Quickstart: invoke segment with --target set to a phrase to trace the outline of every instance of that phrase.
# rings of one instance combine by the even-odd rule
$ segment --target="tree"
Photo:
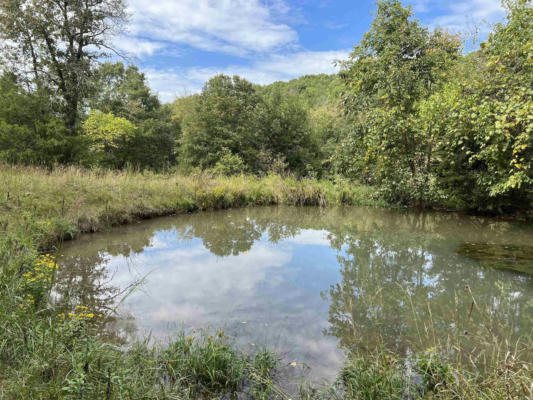
[[[124,118],[115,116],[111,113],[104,113],[100,111],[91,111],[87,119],[84,121],[83,126],[85,133],[91,142],[90,149],[96,155],[98,165],[117,167],[121,160],[117,160],[117,156],[113,154],[124,143],[134,134],[136,127],[129,121]]]
[[[123,117],[136,123],[142,120],[151,118],[156,110],[160,109],[161,104],[157,96],[153,93],[147,84],[145,75],[139,71],[138,67],[132,65],[125,67],[123,63],[119,62],[115,63],[106,62],[94,71],[94,75],[92,81],[92,95],[89,99],[88,104],[90,108],[112,113],[117,116]]]
[[[255,147],[260,150],[255,162],[251,165],[254,171],[261,172],[272,170],[279,172],[275,164],[285,163],[288,170],[299,175],[304,175],[316,172],[320,169],[320,162],[317,157],[319,149],[311,133],[311,127],[308,110],[298,96],[294,94],[285,94],[275,86],[268,94],[264,96],[255,113],[255,132],[259,133],[255,139]]]
[[[51,102],[47,91],[42,89],[31,92],[27,90],[17,81],[17,77],[11,73],[4,73],[0,78],[0,160],[5,162],[16,163],[48,165],[70,162],[84,145],[80,137],[68,137],[62,120],[56,117],[54,106]]]
[[[2,0],[0,4],[0,38],[4,40],[3,55],[20,74],[25,76],[38,87],[49,86],[58,96],[61,106],[61,113],[70,136],[75,135],[80,117],[80,109],[88,93],[92,67],[97,60],[107,54],[106,51],[113,50],[109,41],[110,37],[119,30],[126,17],[124,0]]]
[[[126,119],[136,125],[137,129],[113,151],[117,162],[116,167],[121,168],[128,164],[140,168],[149,168],[158,170],[176,163],[177,150],[180,133],[180,127],[178,121],[172,119],[172,111],[170,106],[161,104],[158,98],[147,85],[145,75],[135,66],[126,67],[121,63],[105,63],[95,71],[92,86],[92,95],[87,102],[91,109],[96,110]]]
[[[533,38],[533,9],[530,1],[518,0],[506,2],[508,13],[506,24],[498,24],[481,50],[464,58],[454,71],[450,80],[421,106],[420,124],[428,127],[432,130],[438,162],[434,167],[438,184],[448,197],[461,208],[495,212],[518,207],[530,207],[533,199]]]
[[[342,64],[341,76],[345,82],[346,92],[344,103],[347,112],[360,129],[354,129],[354,133],[359,135],[364,149],[365,164],[369,167],[371,173],[383,189],[383,194],[391,200],[405,201],[422,196],[427,190],[427,165],[432,149],[425,137],[425,133],[418,130],[414,122],[419,102],[428,97],[437,89],[444,75],[459,56],[460,43],[457,38],[442,31],[431,32],[412,17],[411,8],[403,8],[399,0],[383,0],[378,2],[377,13],[370,30],[350,55],[350,59]]]
[[[184,163],[190,167],[211,168],[215,167],[219,171],[224,171],[262,173],[273,170],[284,173],[286,169],[299,175],[303,175],[316,171],[320,167],[316,156],[318,150],[312,137],[307,108],[296,94],[286,94],[280,86],[258,89],[241,77],[220,75],[208,80],[200,95],[176,100],[173,107],[175,116],[181,121],[183,130],[182,145],[182,156]]]
[[[251,165],[255,160],[258,152],[257,147],[257,132],[254,126],[254,118],[257,107],[261,100],[251,83],[237,76],[231,77],[223,75],[218,75],[207,82],[204,86],[202,92],[196,99],[191,117],[184,121],[182,143],[182,156],[185,164],[193,167],[208,168],[214,167],[218,161],[229,153],[239,155],[246,165]]]

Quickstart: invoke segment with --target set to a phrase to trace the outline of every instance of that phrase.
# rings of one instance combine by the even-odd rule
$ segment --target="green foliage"
[[[188,386],[198,387],[200,392],[234,392],[242,385],[244,378],[245,360],[239,356],[227,342],[222,333],[217,333],[216,336],[204,336],[200,340],[196,340],[192,337],[181,336],[171,344],[162,354],[162,364],[166,367],[168,375],[174,380],[185,379]]]
[[[327,106],[338,101],[343,89],[343,82],[337,74],[333,75],[320,74],[316,75],[306,75],[287,82],[277,82],[264,86],[259,86],[257,89],[261,96],[266,97],[275,92],[279,92],[284,96],[297,96],[302,102],[307,109],[313,109]]]
[[[9,68],[15,71],[38,88],[48,88],[55,98],[58,110],[67,129],[67,133],[72,136],[77,134],[78,124],[81,119],[83,104],[89,93],[92,71],[98,59],[106,55],[105,51],[111,48],[110,38],[120,29],[122,23],[126,18],[126,6],[122,0],[83,1],[65,1],[61,2],[41,0],[33,0],[30,5],[24,0],[8,0],[0,2],[0,39],[13,42],[1,50]]]
[[[109,156],[113,161],[107,165],[117,168],[122,168],[128,165],[143,169],[148,168],[156,170],[160,170],[176,163],[177,145],[180,135],[180,128],[178,123],[172,119],[172,111],[170,106],[162,105],[147,85],[145,76],[134,66],[124,67],[123,63],[104,63],[95,73],[95,78],[93,84],[93,94],[88,103],[91,109],[99,110],[105,113],[111,113],[117,117],[130,121],[138,128],[129,134],[127,140],[122,140]]]
[[[383,352],[371,357],[365,358],[354,356],[350,359],[341,374],[341,379],[347,394],[347,398],[352,399],[372,400],[381,399],[392,399],[399,400],[403,399],[406,392],[406,381],[396,358]]]
[[[100,111],[91,111],[83,124],[83,128],[91,143],[90,148],[97,159],[97,164],[104,166],[115,166],[117,163],[113,156],[113,152],[129,139],[135,131],[136,127],[129,121],[121,117],[116,117],[111,113],[104,113]]]
[[[411,11],[396,0],[378,2],[377,14],[371,28],[343,66],[341,74],[346,86],[344,104],[352,129],[341,137],[334,156],[336,171],[378,186],[382,196],[389,201],[407,204],[434,205],[482,211],[502,212],[531,207],[533,167],[531,163],[533,147],[532,36],[533,22],[531,2],[519,0],[505,2],[508,9],[507,22],[498,25],[480,51],[464,56],[459,55],[459,39],[440,31],[431,32],[411,18]]]
[[[88,104],[90,108],[100,110],[107,113],[112,113],[117,116],[125,118],[136,123],[142,120],[153,118],[153,113],[161,107],[159,99],[151,91],[147,85],[145,75],[139,71],[138,67],[134,66],[128,66],[127,68],[120,62],[114,63],[106,62],[99,67],[95,72],[92,82],[92,95],[88,100]]]
[[[311,135],[311,130],[308,112],[298,97],[294,95],[284,95],[280,90],[272,89],[259,106],[255,120],[256,128],[259,133],[256,146],[261,150],[258,156],[259,163],[255,163],[254,170],[259,172],[279,170],[280,161],[284,163],[286,169],[299,175],[308,175],[318,168],[317,152],[318,148]]]
[[[162,104],[148,86],[145,75],[136,67],[117,63],[95,63],[109,45],[101,30],[113,32],[125,18],[123,0],[108,0],[88,5],[92,15],[84,21],[80,4],[37,1],[31,13],[21,0],[9,0],[0,6],[0,36],[18,43],[2,49],[3,71],[11,71],[0,78],[0,160],[5,162],[47,165],[77,163],[87,166],[163,171],[178,168],[185,171],[210,170],[223,175],[250,173],[258,175],[277,174],[347,180],[374,186],[386,202],[405,205],[443,207],[497,213],[531,209],[533,202],[533,71],[532,8],[529,0],[506,0],[507,20],[496,26],[481,50],[462,56],[459,37],[423,26],[399,0],[378,0],[376,16],[371,27],[336,75],[308,75],[289,81],[258,87],[237,76],[218,75],[207,82],[200,94],[177,99],[173,104]],[[71,27],[86,28],[81,35],[74,34]]]
[[[459,43],[457,39],[441,31],[430,32],[412,17],[410,9],[404,8],[398,0],[378,1],[378,10],[370,31],[365,34],[360,45],[356,47],[350,56],[350,60],[343,63],[341,74],[347,90],[344,100],[345,107],[357,128],[352,132],[355,137],[344,141],[345,148],[362,147],[363,163],[356,161],[352,169],[343,162],[343,170],[358,169],[361,175],[371,174],[370,179],[382,187],[384,196],[391,201],[408,202],[412,200],[429,201],[424,196],[430,186],[426,173],[431,157],[431,148],[427,144],[425,134],[417,129],[415,117],[420,101],[432,94],[438,87],[438,83],[459,56]]]
[[[429,131],[433,141],[438,161],[434,167],[439,185],[462,207],[491,211],[515,207],[530,207],[533,179],[533,72],[533,39],[530,33],[533,28],[533,11],[526,1],[508,2],[509,11],[507,23],[498,25],[480,51],[466,58],[454,71],[453,78],[421,107],[420,124]]]
[[[16,77],[9,73],[4,73],[0,78],[0,161],[15,163],[50,165],[57,163],[65,163],[71,161],[81,150],[83,143],[79,138],[72,138],[67,136],[67,130],[62,120],[55,116],[54,108],[49,99],[47,91],[41,90],[32,93],[24,89],[17,81]]]
[[[452,373],[451,365],[446,362],[443,357],[436,353],[435,349],[431,349],[419,355],[415,365],[415,371],[421,375],[423,387],[426,391],[435,392],[445,390],[455,379]]]
[[[182,160],[187,165],[203,168],[211,168],[220,160],[226,151],[239,155],[246,164],[250,165],[258,153],[253,144],[257,134],[254,128],[253,121],[253,116],[260,99],[253,87],[249,82],[236,76],[232,77],[220,75],[213,78],[205,84],[201,94],[196,99],[192,115],[183,127],[182,150]]]
[[[211,79],[204,87],[200,95],[177,100],[174,105],[175,118],[181,122],[183,130],[181,153],[181,160],[186,166],[206,169],[233,163],[238,157],[244,165],[235,172],[246,170],[256,173],[263,173],[275,169],[279,170],[281,164],[290,171],[303,175],[313,170],[313,165],[316,161],[315,149],[310,132],[307,111],[295,95],[284,96],[280,90],[272,89],[262,98],[252,84],[237,76],[231,77],[220,75]]]
[[[236,175],[245,172],[246,167],[242,159],[239,155],[232,154],[229,150],[225,149],[223,154],[219,161],[217,161],[213,170],[216,174],[229,175]]]
[[[349,126],[347,119],[342,114],[342,107],[339,105],[344,83],[338,75],[321,75],[308,75],[286,82],[278,82],[265,86],[258,87],[258,92],[265,99],[279,98],[279,102],[285,101],[298,103],[298,108],[306,112],[307,117],[302,119],[301,129],[305,130],[305,144],[302,149],[306,154],[307,173],[323,176],[334,173],[337,160],[334,155],[338,142],[345,136]],[[288,164],[289,170],[294,171],[293,165]],[[350,159],[353,160],[353,154],[349,154]],[[295,172],[303,173],[301,168]]]

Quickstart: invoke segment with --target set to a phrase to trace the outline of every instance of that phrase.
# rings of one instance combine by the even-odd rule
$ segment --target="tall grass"
[[[143,174],[130,171],[85,170],[74,167],[66,167],[50,170],[24,167],[0,166],[0,229],[7,231],[20,231],[31,234],[40,246],[52,245],[59,236],[71,236],[79,232],[88,232],[100,230],[112,225],[127,223],[137,219],[201,210],[219,209],[253,205],[271,205],[275,204],[321,206],[333,204],[364,205],[382,205],[376,198],[371,188],[341,181],[336,184],[329,181],[320,181],[273,175],[261,178],[250,176],[224,177],[201,173],[188,176],[169,174],[165,175]]]
[[[377,347],[367,350],[362,342],[359,347],[356,339],[348,349],[348,360],[339,380],[346,398],[353,399],[466,399],[470,400],[485,399],[533,399],[533,333],[518,336],[514,326],[506,322],[506,316],[513,312],[513,296],[504,284],[499,283],[501,292],[496,300],[498,306],[481,308],[468,287],[462,289],[470,296],[471,306],[466,312],[458,307],[450,313],[447,323],[450,328],[445,332],[436,332],[440,329],[431,317],[431,300],[426,304],[430,318],[421,321],[413,309],[412,323],[417,325],[417,336],[408,343],[408,351],[401,354],[385,340],[379,340],[380,332],[375,332]],[[405,304],[416,301],[406,292]],[[375,307],[381,306],[378,300]],[[361,296],[372,296],[368,293]]]

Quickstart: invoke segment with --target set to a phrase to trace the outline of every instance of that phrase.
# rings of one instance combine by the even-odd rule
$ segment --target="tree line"
[[[465,54],[460,37],[439,29],[433,31],[415,19],[410,9],[397,0],[379,0],[373,24],[347,60],[341,61],[339,74],[306,76],[293,80],[259,87],[237,76],[218,75],[207,81],[199,94],[179,98],[169,104],[162,104],[137,67],[119,62],[103,62],[114,50],[109,39],[128,22],[123,0],[32,1],[29,7],[24,0],[6,0],[0,4],[1,68],[0,87],[0,161],[48,166],[73,163],[90,167],[165,170],[207,170],[223,174],[291,173],[298,176],[331,179],[348,179],[375,186],[382,197],[391,202],[408,205],[439,206],[495,212],[533,207],[533,8],[530,0],[506,0],[507,19],[496,26],[478,50]]]

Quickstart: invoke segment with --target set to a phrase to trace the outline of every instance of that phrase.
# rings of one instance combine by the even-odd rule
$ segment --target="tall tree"
[[[255,127],[254,132],[258,133],[254,144],[260,151],[255,162],[254,171],[273,170],[277,172],[283,172],[279,170],[284,163],[286,169],[299,175],[319,172],[318,147],[312,136],[308,110],[297,95],[285,94],[278,88],[274,87],[263,98],[255,113]]]
[[[132,65],[125,67],[123,63],[119,62],[114,63],[106,62],[99,67],[94,73],[92,94],[89,100],[88,104],[91,109],[97,109],[106,113],[110,112],[117,116],[125,118],[136,123],[147,118],[153,118],[155,111],[161,107],[160,101],[147,84],[145,75],[139,71],[138,67]]]
[[[256,133],[254,127],[254,118],[258,105],[261,101],[252,84],[237,76],[231,77],[224,75],[219,75],[209,80],[204,86],[202,92],[195,100],[193,116],[184,120],[182,144],[182,155],[185,163],[194,167],[208,168],[213,167],[229,152],[242,158],[248,166],[257,157]]]
[[[459,207],[492,212],[502,212],[510,209],[531,207],[533,199],[533,11],[531,0],[509,0],[504,3],[508,12],[506,21],[497,25],[479,51],[464,57],[442,89],[422,104],[419,124],[429,127],[435,140],[436,159],[438,163],[434,168],[439,186]]]
[[[23,86],[19,84],[14,74],[7,72],[0,76],[0,161],[2,162],[49,165],[56,163],[63,163],[71,161],[74,155],[79,153],[84,144],[81,137],[69,137],[65,135],[65,128],[62,120],[56,117],[56,112],[46,90],[27,91]]]
[[[443,31],[430,31],[413,18],[411,9],[403,7],[399,0],[383,0],[378,2],[377,14],[370,29],[343,65],[341,76],[345,80],[347,94],[345,100],[346,110],[363,128],[353,131],[359,135],[364,149],[365,162],[370,168],[371,172],[388,192],[384,194],[394,200],[405,200],[417,191],[426,192],[423,175],[431,149],[425,139],[424,133],[417,129],[412,121],[420,101],[430,96],[437,88],[443,76],[459,56],[460,41]]]
[[[115,147],[108,147],[105,151],[109,152],[108,165],[118,168],[128,165],[140,168],[149,168],[158,170],[175,164],[180,133],[180,127],[178,121],[173,120],[170,106],[161,104],[158,98],[147,85],[145,75],[135,66],[126,67],[121,63],[112,63],[106,62],[94,71],[91,94],[87,102],[89,108],[93,111],[97,110],[108,116],[112,115],[115,121],[119,118],[135,124],[136,129],[127,135],[122,135]]]
[[[3,55],[20,74],[24,74],[37,86],[49,85],[61,102],[64,121],[70,135],[74,135],[78,128],[82,103],[88,93],[91,70],[95,61],[113,50],[110,38],[120,30],[126,17],[124,0],[1,0],[0,5],[0,38],[4,40]]]

